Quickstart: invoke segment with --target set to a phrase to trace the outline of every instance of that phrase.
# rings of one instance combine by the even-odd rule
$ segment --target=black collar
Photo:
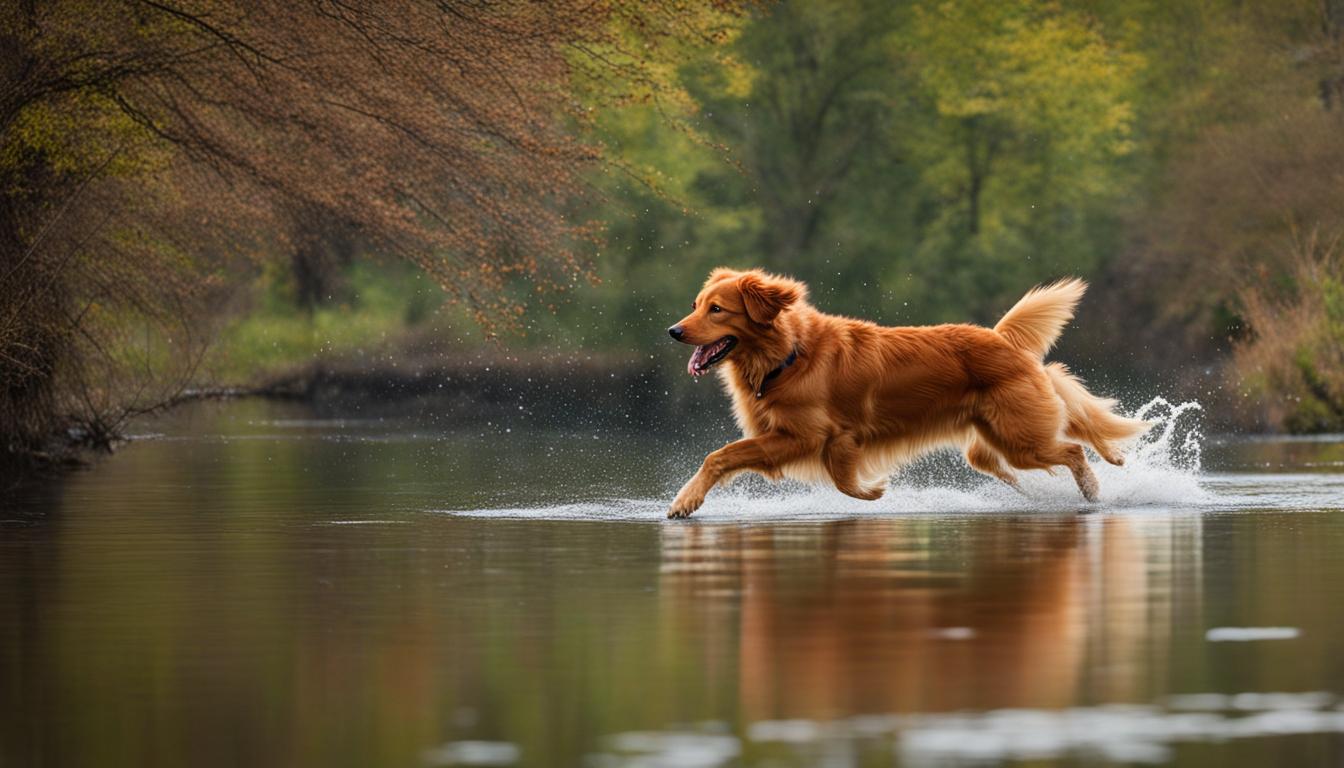
[[[766,374],[756,392],[756,397],[759,399],[763,397],[767,386],[772,380],[776,378],[787,368],[796,362],[798,355],[797,347],[794,347],[789,356],[778,366]]]

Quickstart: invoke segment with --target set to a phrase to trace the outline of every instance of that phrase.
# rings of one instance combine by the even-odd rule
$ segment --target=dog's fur
[[[692,313],[668,330],[679,340],[700,347],[734,336],[736,343],[716,364],[744,437],[708,455],[697,474],[679,491],[667,516],[688,517],[717,483],[745,470],[776,479],[786,476],[810,482],[831,482],[843,493],[869,501],[882,496],[890,472],[921,454],[948,445],[962,446],[972,467],[1017,486],[1011,469],[1048,469],[1061,465],[1070,469],[1084,497],[1095,502],[1099,488],[1081,445],[1086,443],[1111,464],[1124,463],[1117,445],[1144,432],[1148,423],[1115,415],[1115,401],[1095,397],[1061,363],[1042,363],[1086,290],[1086,283],[1073,277],[1029,291],[992,329],[970,325],[883,327],[870,322],[824,314],[809,304],[804,283],[758,270],[714,269],[695,301]],[[693,355],[691,369],[697,375],[706,371]]]

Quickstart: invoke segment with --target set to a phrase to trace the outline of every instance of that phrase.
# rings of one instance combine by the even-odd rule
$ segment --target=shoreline
[[[89,466],[127,442],[127,425],[133,421],[160,416],[185,405],[206,401],[260,399],[308,403],[321,410],[351,414],[411,416],[466,426],[494,421],[524,421],[523,426],[547,427],[585,425],[603,428],[654,428],[666,426],[692,391],[670,377],[651,361],[498,357],[478,357],[456,365],[432,364],[370,365],[348,360],[320,360],[259,377],[255,384],[225,384],[185,388],[167,399],[111,420],[116,426],[95,426],[73,420],[52,434],[39,449],[0,454],[0,489],[13,487]]]
[[[733,423],[726,398],[683,380],[662,361],[630,358],[477,356],[449,365],[414,357],[401,363],[370,365],[367,359],[322,359],[258,377],[257,382],[192,387],[119,420],[114,428],[90,430],[85,424],[68,424],[38,450],[0,455],[0,487],[13,487],[91,465],[99,457],[112,455],[124,442],[128,422],[155,417],[189,404],[205,401],[260,399],[308,403],[320,411],[350,415],[413,417],[432,423],[468,426],[489,423],[508,423],[521,429],[583,426],[604,429],[658,429],[678,426],[688,413],[702,413],[727,428]],[[1206,426],[1210,442],[1231,438],[1312,440],[1317,434],[1238,428],[1234,419],[1210,419]]]

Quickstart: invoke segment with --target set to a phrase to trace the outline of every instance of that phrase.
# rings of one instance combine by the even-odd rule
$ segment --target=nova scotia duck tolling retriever
[[[678,519],[691,515],[719,482],[745,471],[818,483],[830,482],[844,494],[871,501],[882,496],[891,473],[917,456],[945,446],[961,446],[971,467],[1017,486],[1013,470],[1068,468],[1086,500],[1096,501],[1100,488],[1082,447],[1087,444],[1109,463],[1122,464],[1120,446],[1144,432],[1148,423],[1115,414],[1115,401],[1094,396],[1063,364],[1042,360],[1072,317],[1087,285],[1072,277],[1030,290],[992,329],[966,324],[888,328],[866,321],[825,314],[809,304],[805,283],[755,270],[714,269],[694,301],[691,313],[669,329],[672,338],[695,347],[688,364],[689,374],[699,377],[716,367],[744,437],[710,453],[673,501],[667,516]]]

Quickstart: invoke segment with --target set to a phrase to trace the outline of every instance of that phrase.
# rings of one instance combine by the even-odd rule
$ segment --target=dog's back
[[[1071,319],[1088,285],[1074,277],[1030,290],[992,329],[967,324],[884,328],[861,320],[830,316],[802,306],[798,311],[816,315],[805,324],[824,386],[813,386],[813,395],[827,397],[825,425],[811,425],[829,432],[853,432],[860,436],[866,481],[932,448],[949,443],[969,445],[968,457],[979,470],[989,466],[992,474],[1007,479],[1009,475],[1002,462],[1029,469],[1060,458],[1081,477],[1091,476],[1073,455],[1041,459],[1031,443],[1050,444],[1061,431],[1063,436],[1090,445],[1108,462],[1124,462],[1116,445],[1137,436],[1149,426],[1144,422],[1115,415],[1116,401],[1095,396],[1061,363],[1044,364],[1044,358]]]

